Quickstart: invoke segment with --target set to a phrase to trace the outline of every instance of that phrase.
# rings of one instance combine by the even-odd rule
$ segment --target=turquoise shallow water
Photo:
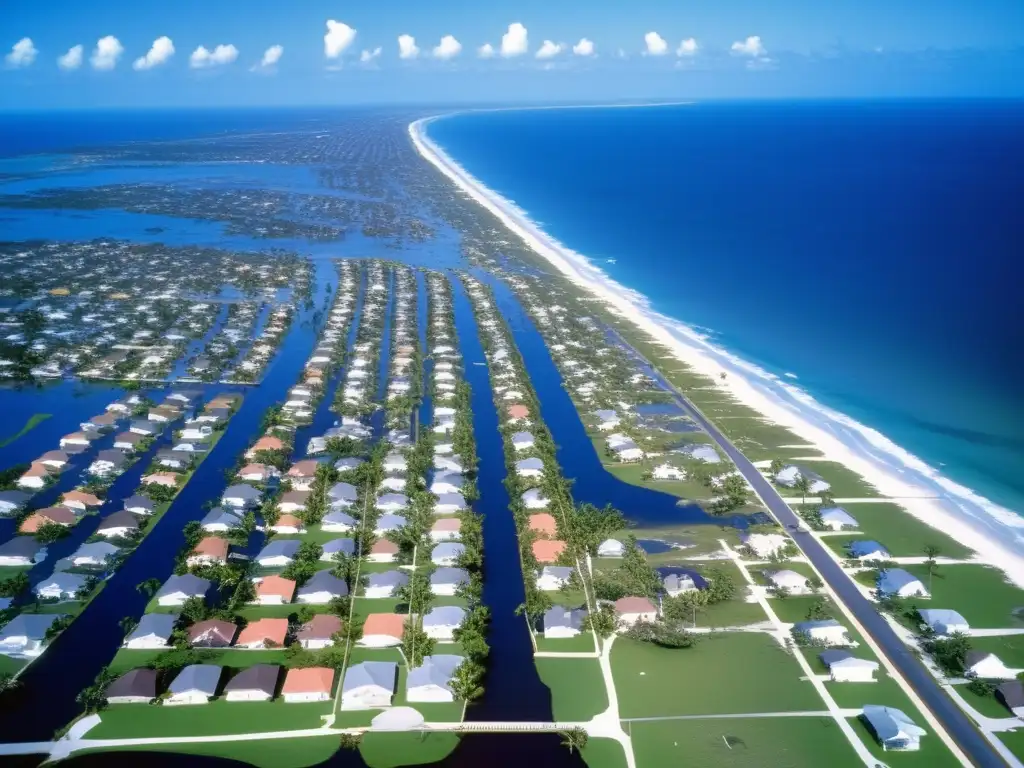
[[[484,184],[515,203],[557,240],[600,265],[616,281],[647,296],[653,309],[709,332],[716,343],[809,392],[823,404],[876,429],[953,480],[1015,511],[1024,512],[1024,314],[1016,297],[1022,269],[1017,257],[1024,230],[1018,207],[1024,179],[1024,106],[1014,103],[801,103],[700,104],[683,107],[486,112],[463,114],[430,123],[429,137]]]

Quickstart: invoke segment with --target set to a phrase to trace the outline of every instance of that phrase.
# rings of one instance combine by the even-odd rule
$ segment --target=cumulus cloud
[[[222,44],[217,46],[211,51],[202,46],[197,47],[190,57],[190,66],[195,69],[209,68],[229,64],[233,62],[237,59],[239,52],[237,48],[232,44],[224,45]]]
[[[558,55],[563,50],[563,46],[561,44],[557,44],[549,40],[544,40],[541,46],[537,51],[535,55],[537,59],[550,59]]]
[[[112,70],[116,65],[124,49],[119,40],[115,36],[108,35],[98,40],[90,59],[90,63],[94,69],[103,71]]]
[[[333,20],[326,20],[327,32],[324,36],[324,54],[329,59],[338,59],[355,39],[357,33],[355,29],[341,22]]]
[[[432,53],[435,58],[446,60],[450,59],[458,55],[462,49],[461,43],[452,35],[445,35],[434,49]]]
[[[477,53],[478,57],[483,58],[493,58],[496,52],[494,47],[489,43],[485,43],[477,49]]]
[[[164,63],[174,54],[175,50],[172,40],[166,36],[161,36],[155,40],[146,55],[135,60],[132,67],[136,70],[147,70]]]
[[[62,69],[68,71],[77,70],[82,64],[84,56],[84,47],[80,44],[72,47],[64,54],[57,59],[58,66]]]
[[[645,55],[656,56],[662,56],[668,51],[668,45],[665,39],[660,36],[657,32],[652,31],[644,34],[645,47]]]
[[[577,44],[573,46],[572,51],[574,55],[586,57],[594,54],[595,50],[595,46],[592,41],[584,37]]]
[[[26,67],[32,64],[38,53],[31,38],[25,37],[14,44],[10,52],[6,55],[5,60],[8,66],[15,67]]]
[[[681,41],[676,51],[676,55],[680,57],[689,57],[697,54],[699,47],[697,41],[692,37]]]
[[[360,62],[364,64],[370,63],[382,54],[382,47],[378,46],[372,50],[363,50],[360,55]]]
[[[259,63],[252,67],[252,71],[269,73],[273,72],[283,55],[284,49],[282,45],[276,44],[266,49]]]
[[[749,36],[743,41],[738,41],[733,43],[730,50],[733,55],[756,57],[754,58],[767,56],[767,51],[763,45],[760,36]]]
[[[509,25],[507,32],[502,36],[500,52],[503,57],[509,58],[525,54],[528,48],[528,35],[526,27],[518,21]]]
[[[407,34],[402,34],[397,39],[399,50],[399,58],[408,60],[414,59],[418,56],[420,51],[415,42],[415,38]]]

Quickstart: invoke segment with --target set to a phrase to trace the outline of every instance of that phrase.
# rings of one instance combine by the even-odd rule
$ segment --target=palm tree
[[[148,598],[152,598],[153,596],[161,586],[161,581],[156,578],[150,578],[139,583],[136,587],[137,591],[144,595]]]
[[[801,496],[801,507],[803,508],[806,503],[806,498],[811,489],[811,482],[807,477],[802,474],[801,473],[794,483],[794,489],[800,492]]]
[[[776,458],[771,461],[769,469],[769,473],[771,476],[773,478],[779,474],[786,466],[785,462],[781,458]]]
[[[929,580],[929,594],[932,590],[932,580],[937,570],[938,565],[935,559],[941,552],[941,548],[934,544],[926,544],[923,548],[923,552],[927,559],[925,562],[927,569]]]
[[[560,733],[563,736],[561,744],[569,749],[570,753],[574,751],[582,751],[587,745],[589,738],[587,733],[582,727],[576,727]]]
[[[126,636],[130,634],[138,625],[138,620],[131,616],[124,616],[119,622],[119,626]]]

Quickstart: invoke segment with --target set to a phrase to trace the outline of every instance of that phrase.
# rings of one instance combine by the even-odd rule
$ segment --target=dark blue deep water
[[[785,374],[823,403],[875,429],[956,481],[1020,512],[1024,507],[1024,318],[1020,297],[1024,235],[1024,102],[722,103],[640,109],[579,109],[467,113],[430,123],[429,137],[484,184],[514,202],[559,242],[600,264],[612,279],[645,295],[658,312],[709,331],[719,345],[779,376]]]

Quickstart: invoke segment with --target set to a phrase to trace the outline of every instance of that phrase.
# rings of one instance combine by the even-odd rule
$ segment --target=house
[[[345,508],[356,503],[358,499],[358,492],[355,486],[349,483],[343,482],[337,482],[328,491],[329,504],[333,507]]]
[[[588,612],[584,609],[573,609],[562,606],[555,606],[544,613],[542,621],[542,629],[545,639],[555,639],[570,638],[579,635]]]
[[[564,541],[553,539],[539,539],[532,542],[531,548],[534,556],[538,563],[545,564],[556,563],[565,550],[566,546]]]
[[[90,445],[91,441],[98,435],[85,433],[80,431],[67,434],[60,439],[59,444],[61,448],[86,447]]]
[[[843,508],[834,506],[822,508],[819,513],[822,524],[828,529],[834,531],[838,531],[850,529],[857,529],[859,525],[856,519],[852,516]]]
[[[160,466],[170,469],[179,471],[187,469],[191,464],[193,458],[190,452],[170,449],[165,449],[157,452],[156,459]]]
[[[1014,680],[1014,681],[1003,683],[996,688],[995,694],[996,698],[1000,700],[1006,708],[1012,712],[1016,717],[1024,719],[1024,685],[1020,681]]]
[[[850,641],[845,627],[836,620],[831,618],[822,620],[812,620],[796,623],[792,629],[794,635],[804,638],[809,642],[816,645],[849,645]]]
[[[334,463],[334,468],[341,473],[347,472],[356,469],[364,463],[364,460],[356,457],[348,457],[340,459]]]
[[[143,495],[133,495],[124,502],[124,509],[134,515],[149,516],[154,513],[154,502],[149,498]]]
[[[386,514],[379,517],[375,526],[374,532],[375,536],[381,537],[391,531],[401,529],[408,523],[404,516],[393,514]]]
[[[156,435],[161,429],[160,425],[147,419],[145,420],[136,420],[131,422],[129,426],[129,431],[144,437],[150,437]]]
[[[407,471],[408,465],[406,458],[402,454],[396,453],[390,453],[385,458],[383,462],[383,471],[388,474]]]
[[[234,645],[236,648],[255,649],[284,648],[288,627],[288,618],[262,618],[250,622],[241,630]]]
[[[329,603],[333,598],[346,596],[348,592],[348,585],[344,580],[336,577],[327,570],[319,570],[299,589],[297,599],[299,603],[322,605]]]
[[[849,543],[847,548],[851,557],[864,562],[877,561],[885,561],[891,559],[891,555],[881,544],[876,541],[870,540],[857,540]]]
[[[231,486],[224,491],[221,502],[223,506],[239,509],[249,509],[258,506],[262,497],[262,493],[257,489],[252,486],[244,484],[237,484]]]
[[[96,534],[105,538],[128,538],[139,531],[139,524],[133,514],[124,510],[120,510],[104,518],[97,528]]]
[[[0,516],[8,516],[13,514],[25,506],[30,498],[29,494],[22,491],[14,490],[0,491]]]
[[[450,702],[456,700],[450,685],[455,670],[463,663],[463,657],[452,655],[435,655],[423,657],[421,666],[408,670],[406,685],[406,698],[408,702]]]
[[[515,404],[508,406],[507,413],[510,420],[516,421],[528,419],[530,414],[528,407],[522,404]]]
[[[741,543],[745,546],[757,557],[761,559],[767,559],[779,553],[789,545],[789,540],[783,535],[771,533],[767,534],[761,533],[754,533],[750,534],[741,534]]]
[[[526,509],[546,509],[549,502],[542,494],[538,488],[531,488],[522,494],[522,500],[523,504]]]
[[[689,573],[673,573],[666,574],[662,580],[662,586],[665,592],[669,596],[676,596],[683,593],[694,591],[702,587],[697,581],[698,575]]]
[[[395,662],[375,661],[368,661],[349,666],[345,673],[342,688],[341,710],[360,710],[390,706],[397,682],[398,666]]]
[[[616,428],[622,421],[614,410],[606,409],[604,410],[599,410],[595,412],[595,419],[597,423],[597,428],[602,431],[609,431]]]
[[[446,494],[459,494],[464,484],[464,479],[461,474],[452,473],[436,476],[429,489],[432,494],[439,496]]]
[[[929,595],[922,582],[914,575],[903,569],[895,568],[883,570],[879,575],[877,585],[878,591],[885,595],[892,595],[903,598],[916,596],[921,597],[928,597]]]
[[[184,667],[171,683],[168,690],[169,696],[164,699],[164,706],[206,704],[216,693],[222,671],[220,666],[205,664],[197,664]]]
[[[19,487],[35,490],[43,488],[52,474],[52,470],[42,463],[37,462],[33,462],[28,469],[18,478],[17,483]]]
[[[294,703],[324,701],[330,699],[335,674],[333,669],[318,667],[310,668],[293,668],[288,670],[282,690],[283,699],[287,703]]]
[[[257,664],[241,670],[224,686],[224,699],[229,702],[238,701],[270,701],[274,696],[280,674],[281,666],[268,664]]]
[[[186,560],[186,564],[190,567],[204,565],[223,564],[227,562],[229,547],[228,540],[214,536],[206,536],[199,541]]]
[[[309,621],[302,625],[296,634],[296,641],[305,649],[314,650],[324,648],[334,644],[334,636],[342,630],[342,622],[340,618],[332,614],[317,614]]]
[[[42,579],[32,590],[40,600],[54,600],[61,601],[74,599],[76,595],[86,587],[87,581],[85,577],[70,573],[57,571],[52,576]]]
[[[101,499],[94,495],[80,490],[73,490],[62,494],[60,505],[85,512],[90,507],[99,507],[104,503]]]
[[[809,482],[809,487],[808,492],[811,494],[817,494],[830,489],[830,484],[825,481],[818,475],[810,470],[798,467],[794,465],[787,465],[775,475],[773,479],[777,485],[793,489],[802,478],[806,478]]]
[[[829,671],[830,679],[835,682],[871,682],[875,681],[874,674],[879,668],[878,662],[854,657],[849,651],[841,650],[826,650],[819,654],[819,658]]]
[[[125,464],[126,458],[126,454],[117,449],[100,450],[95,460],[88,466],[88,473],[101,477],[105,477],[121,470]]]
[[[283,493],[278,502],[278,510],[283,513],[294,513],[305,509],[308,500],[310,495],[310,491],[293,490]]]
[[[45,559],[47,549],[32,536],[15,536],[0,546],[0,567],[24,567],[33,565]]]
[[[292,563],[301,543],[296,540],[273,539],[256,555],[255,561],[261,568],[283,568]]]
[[[383,563],[389,563],[394,562],[399,551],[398,545],[387,539],[379,539],[372,544],[366,558],[368,562]]]
[[[461,461],[461,457],[455,456],[447,456],[435,455],[433,463],[434,469],[439,472],[448,472],[460,474],[465,470]]]
[[[191,574],[172,575],[157,592],[155,596],[159,605],[164,607],[183,605],[185,601],[193,597],[204,598],[212,585],[210,581]]]
[[[441,541],[456,540],[460,537],[461,523],[460,518],[452,517],[439,519],[434,522],[429,532],[431,540],[437,542]]]
[[[120,548],[107,542],[84,543],[70,558],[70,562],[74,567],[85,568],[104,568],[109,564],[110,560],[120,553]]]
[[[187,635],[191,647],[218,648],[225,648],[231,646],[237,632],[237,626],[232,622],[216,619],[209,619],[195,624],[188,628]]]
[[[573,568],[565,566],[544,566],[538,574],[536,584],[537,588],[542,591],[556,591],[560,589],[569,582],[573,572]]]
[[[965,618],[955,610],[949,609],[920,609],[919,613],[923,623],[938,635],[950,635],[956,633],[968,633],[970,629],[969,625]]]
[[[915,751],[920,749],[920,737],[926,735],[926,730],[916,725],[904,712],[894,708],[877,705],[865,705],[862,711],[862,717],[874,733],[883,750],[906,751]]]
[[[355,556],[355,541],[350,538],[337,538],[324,543],[321,555],[319,559],[324,562],[332,562],[336,561],[339,555],[350,556]]]
[[[553,516],[547,513],[532,514],[528,518],[528,528],[540,537],[555,537],[557,534],[557,525]]]
[[[391,570],[378,573],[369,573],[365,594],[365,598],[386,598],[393,597],[396,591],[408,583],[409,577],[405,572],[397,570]]]
[[[653,622],[657,617],[657,610],[653,603],[645,597],[627,596],[615,601],[614,606],[616,613],[620,622],[626,625],[633,625],[640,621]]]
[[[66,466],[69,460],[68,454],[59,450],[52,450],[44,453],[32,463],[38,463],[58,470]]]
[[[363,632],[358,644],[365,647],[374,648],[380,648],[396,646],[401,643],[404,631],[406,617],[395,613],[374,613],[368,615],[364,623]]]
[[[298,488],[308,488],[315,477],[317,468],[319,464],[316,460],[310,459],[306,459],[295,462],[289,469],[287,473],[287,477],[292,480],[293,487]]]
[[[663,463],[654,467],[651,472],[652,478],[656,480],[686,480],[686,472],[667,463]]]
[[[166,472],[158,472],[147,475],[142,478],[142,483],[148,485],[157,485],[173,489],[177,487],[179,478],[177,474]]]
[[[434,507],[434,514],[452,514],[457,513],[467,508],[467,504],[461,493],[445,493],[439,495]]]
[[[720,456],[712,445],[701,443],[695,443],[678,448],[675,452],[688,458],[694,460],[709,464],[719,464],[722,460]]]
[[[236,511],[223,507],[215,507],[208,512],[201,521],[201,526],[204,531],[211,533],[224,533],[239,527],[242,525],[242,517]]]
[[[56,506],[36,510],[23,519],[18,529],[21,533],[35,533],[45,525],[53,524],[62,525],[66,527],[76,524],[79,519],[76,511],[64,506]]]
[[[468,583],[470,578],[469,573],[465,569],[453,567],[438,567],[430,574],[430,582],[431,594],[439,596],[454,596],[461,586]]]
[[[521,452],[529,450],[533,448],[535,442],[532,433],[520,431],[512,435],[511,442],[516,451]]]
[[[435,640],[449,642],[453,640],[455,630],[459,628],[466,617],[466,610],[458,606],[434,606],[422,619],[422,629],[427,636]]]
[[[302,534],[306,532],[304,525],[300,518],[292,514],[285,513],[280,515],[276,522],[270,526],[270,530],[280,534]]]
[[[332,511],[325,514],[321,521],[321,527],[324,532],[348,532],[353,530],[357,525],[357,521],[349,515],[339,511]]]
[[[0,654],[15,657],[30,658],[38,656],[43,652],[47,640],[46,634],[50,627],[63,614],[37,614],[21,613],[15,617],[0,630]]]
[[[277,469],[269,465],[258,463],[250,463],[245,466],[237,473],[236,477],[241,480],[249,482],[265,483],[276,475]]]
[[[214,431],[212,427],[207,424],[201,424],[197,425],[187,426],[181,430],[179,437],[183,440],[190,441],[196,440],[199,441],[204,441],[208,439],[212,436]]]
[[[1012,680],[1016,679],[1016,670],[1010,670],[994,653],[972,650],[967,653],[965,663],[965,677],[969,677],[981,679],[989,679]]]
[[[597,550],[597,557],[604,557],[619,558],[625,556],[625,546],[623,542],[615,539],[607,539],[599,544]]]
[[[403,510],[407,508],[409,502],[408,497],[403,494],[392,493],[388,493],[381,496],[376,503],[376,507],[384,512],[394,512]]]
[[[149,703],[156,699],[157,679],[157,670],[145,668],[136,668],[127,672],[108,686],[105,692],[105,697],[108,704]]]
[[[442,542],[435,545],[431,551],[431,560],[433,564],[441,566],[451,566],[456,564],[465,552],[465,545],[455,542]]]
[[[255,603],[261,605],[279,605],[291,603],[294,597],[297,585],[294,580],[275,575],[271,575],[261,579],[256,586],[256,598]]]
[[[177,618],[174,614],[154,613],[148,613],[143,615],[137,626],[126,638],[122,645],[126,648],[144,650],[165,649],[173,633]]]
[[[126,431],[115,436],[113,447],[128,452],[134,452],[142,441],[145,439],[145,436],[132,431]]]
[[[781,570],[765,571],[762,573],[769,583],[769,587],[774,589],[785,590],[791,594],[804,594],[810,591],[807,577],[794,571],[786,569]]]

